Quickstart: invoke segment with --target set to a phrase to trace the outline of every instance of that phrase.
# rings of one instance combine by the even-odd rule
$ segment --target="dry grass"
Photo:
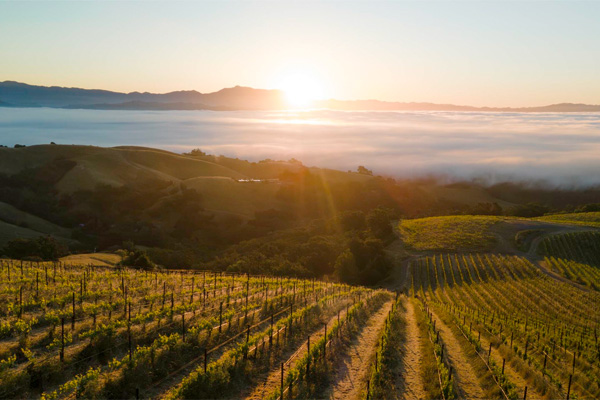
[[[425,251],[429,250],[436,251],[475,251],[490,250],[496,244],[496,238],[489,228],[504,219],[500,217],[488,216],[445,216],[401,221],[399,227],[403,241],[415,250]]]
[[[567,224],[589,226],[596,227],[600,227],[600,212],[586,212],[584,213],[558,214],[547,215],[536,219],[540,221]]]
[[[90,253],[88,254],[80,254],[70,255],[62,258],[59,260],[67,264],[80,265],[87,265],[102,266],[109,267],[114,265],[121,261],[121,257],[115,254],[105,253]]]

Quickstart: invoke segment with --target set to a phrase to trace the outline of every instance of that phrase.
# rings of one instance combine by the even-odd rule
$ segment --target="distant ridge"
[[[238,86],[209,93],[201,93],[195,90],[177,91],[161,94],[142,92],[125,93],[94,89],[38,86],[11,81],[0,82],[0,107],[44,107],[78,109],[133,110],[208,110],[221,111],[244,110],[283,110],[292,108],[286,103],[284,92],[278,90],[269,90]],[[481,107],[421,102],[391,102],[376,100],[330,100],[315,101],[310,107],[336,110],[359,111],[459,111],[482,112],[600,112],[600,105],[564,103],[535,107]]]

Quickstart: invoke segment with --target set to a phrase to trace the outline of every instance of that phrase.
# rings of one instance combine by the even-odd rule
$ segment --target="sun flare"
[[[304,73],[296,73],[285,76],[280,82],[279,86],[285,93],[287,102],[294,107],[300,108],[310,106],[312,102],[323,97],[323,90],[321,85],[311,76]]]

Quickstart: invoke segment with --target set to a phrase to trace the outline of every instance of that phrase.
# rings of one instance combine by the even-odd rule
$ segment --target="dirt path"
[[[269,373],[268,375],[261,380],[259,384],[254,387],[250,393],[242,393],[242,396],[247,400],[259,400],[265,398],[276,389],[280,387],[281,374],[280,365],[280,360]],[[285,355],[286,365],[284,366],[285,370],[291,370],[296,364],[307,352],[307,341],[304,341],[297,349],[288,351]],[[323,337],[325,332],[323,327],[319,327],[310,334],[311,343],[315,343]],[[331,326],[338,319],[337,314],[328,321],[327,326]],[[340,311],[340,319],[346,316],[346,310],[345,308]]]
[[[423,399],[427,397],[425,393],[421,375],[421,360],[422,358],[419,333],[415,315],[414,305],[412,301],[406,301],[406,341],[403,346],[403,355],[400,370],[401,371],[397,378],[395,385],[398,390],[398,399],[408,400]]]
[[[376,350],[375,348],[384,324],[393,303],[393,301],[389,301],[382,306],[378,312],[371,316],[359,336],[348,350],[342,360],[338,363],[333,385],[329,392],[329,398],[336,400],[344,400],[357,399],[361,391],[366,384],[366,375],[370,367],[370,361]]]
[[[572,227],[546,233],[533,239],[528,252],[523,255],[542,272],[551,278],[570,285],[584,291],[589,292],[590,288],[573,281],[557,273],[547,266],[542,256],[538,254],[538,249],[541,242],[545,239],[552,236],[574,232],[591,231],[595,229],[583,226],[578,226]]]
[[[449,327],[434,313],[433,315],[440,332],[442,340],[446,347],[448,358],[455,372],[456,380],[456,388],[459,398],[472,399],[487,399],[484,391],[479,384],[477,376],[462,349],[457,338]]]

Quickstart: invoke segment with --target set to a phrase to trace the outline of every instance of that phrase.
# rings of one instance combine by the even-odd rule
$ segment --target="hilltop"
[[[383,249],[393,239],[388,229],[393,219],[463,214],[517,216],[536,217],[551,211],[573,210],[565,207],[591,203],[600,196],[598,190],[568,191],[546,188],[530,188],[508,184],[487,187],[470,182],[447,184],[430,179],[401,181],[374,175],[364,167],[355,173],[306,166],[297,160],[266,160],[255,162],[208,154],[198,150],[183,154],[142,147],[103,147],[70,145],[37,145],[17,148],[0,147],[0,249],[16,237],[33,239],[49,235],[60,241],[72,251],[113,251],[130,242],[147,251],[155,262],[165,266],[178,267],[210,263],[217,268],[288,274],[293,271],[299,275],[320,276],[334,272],[337,258],[349,250],[357,254],[359,267],[368,272],[373,260],[383,260]],[[374,281],[378,275],[365,272],[359,280]],[[538,199],[542,204],[530,204],[532,198]],[[577,213],[572,219],[581,219],[583,214]],[[567,213],[552,218],[569,218]]]
[[[186,90],[163,93],[136,92],[124,93],[104,90],[31,85],[12,81],[0,82],[0,106],[9,107],[48,107],[77,109],[138,110],[208,110],[222,111],[243,110],[281,110],[290,108],[285,98],[285,93],[280,90],[269,90],[238,86],[223,89],[210,93],[202,93],[195,90]],[[600,112],[600,105],[564,103],[533,107],[482,107],[448,104],[440,104],[425,102],[394,102],[375,100],[343,100],[329,99],[312,102],[309,107],[337,110],[384,111],[459,111],[482,112]]]

